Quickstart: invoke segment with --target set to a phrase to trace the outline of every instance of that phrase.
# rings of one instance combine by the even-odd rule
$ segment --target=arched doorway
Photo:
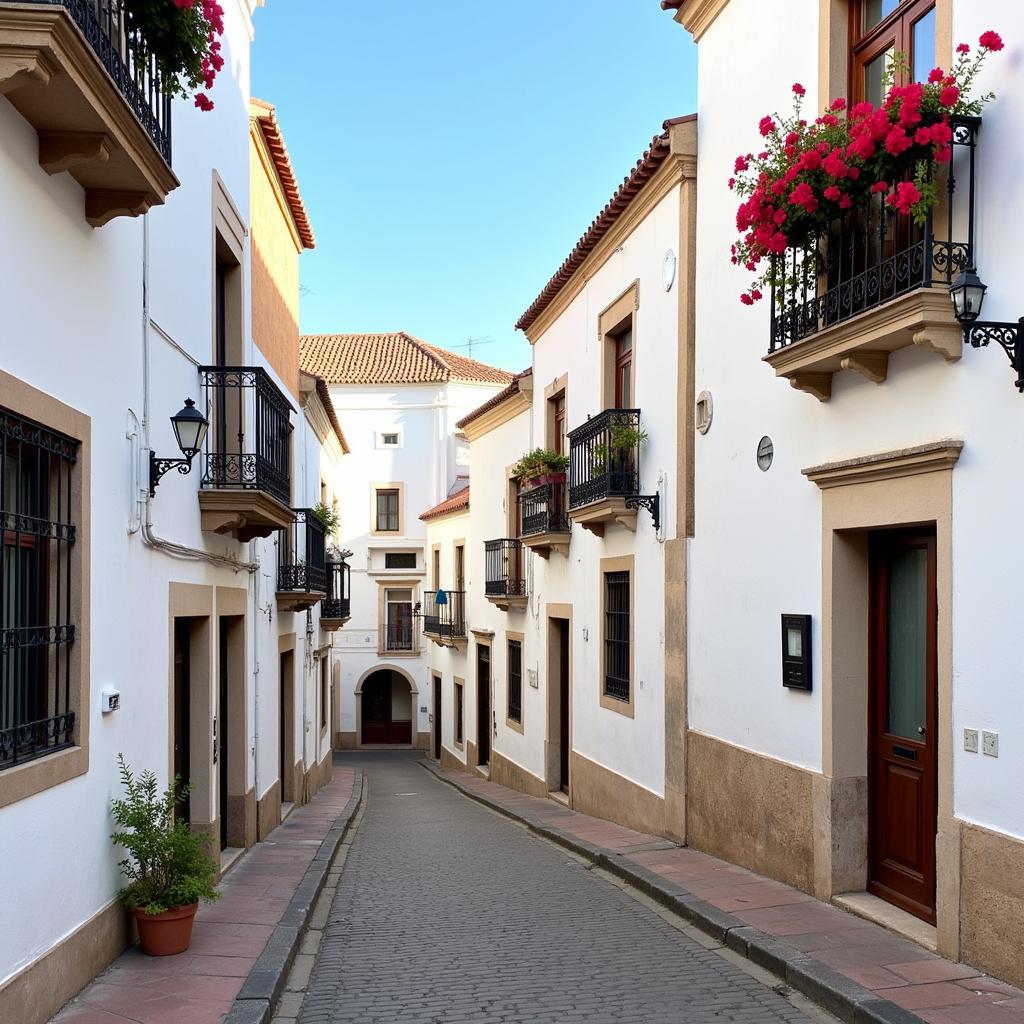
[[[414,707],[414,693],[408,680],[402,673],[389,669],[380,669],[371,673],[361,684],[361,730],[360,743],[365,744],[412,744],[412,722]]]

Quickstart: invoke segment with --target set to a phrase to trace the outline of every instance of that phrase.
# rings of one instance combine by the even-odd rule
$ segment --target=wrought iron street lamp
[[[196,407],[194,401],[190,398],[185,400],[185,405],[177,414],[171,417],[172,427],[183,458],[165,459],[157,458],[154,452],[150,451],[150,496],[154,495],[157,485],[164,474],[174,468],[183,476],[190,472],[194,458],[201,448],[209,425],[208,421]]]
[[[1017,377],[1015,384],[1019,392],[1024,392],[1024,317],[1015,322],[983,321],[979,319],[987,287],[981,280],[973,267],[968,267],[957,276],[950,286],[950,294],[956,318],[963,328],[964,341],[975,348],[985,347],[992,341],[997,342],[1004,350]]]

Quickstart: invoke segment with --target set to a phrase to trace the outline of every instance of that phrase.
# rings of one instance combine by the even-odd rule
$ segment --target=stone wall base
[[[545,780],[534,775],[522,767],[496,751],[492,751],[490,759],[490,780],[501,785],[535,796],[543,797],[547,796],[548,788]]]
[[[257,836],[259,841],[264,840],[270,832],[280,824],[281,818],[281,791],[280,780],[275,780],[263,795],[257,802]]]
[[[664,798],[572,750],[570,756],[570,800],[573,810],[606,819],[636,830],[662,836],[666,829]]]

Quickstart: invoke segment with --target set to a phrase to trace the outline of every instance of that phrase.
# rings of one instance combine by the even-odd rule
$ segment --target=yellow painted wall
[[[259,126],[252,121],[250,139],[252,289],[252,326],[254,341],[295,398],[299,398],[299,256],[301,248],[275,173],[271,157],[264,144]]]

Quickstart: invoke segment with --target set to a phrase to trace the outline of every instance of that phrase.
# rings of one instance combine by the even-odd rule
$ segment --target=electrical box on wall
[[[811,615],[783,614],[781,618],[782,660],[782,680],[785,687],[809,692],[812,688],[811,661]]]
[[[118,690],[110,688],[106,688],[101,693],[101,710],[103,714],[111,713],[119,709],[120,705],[120,694]]]

